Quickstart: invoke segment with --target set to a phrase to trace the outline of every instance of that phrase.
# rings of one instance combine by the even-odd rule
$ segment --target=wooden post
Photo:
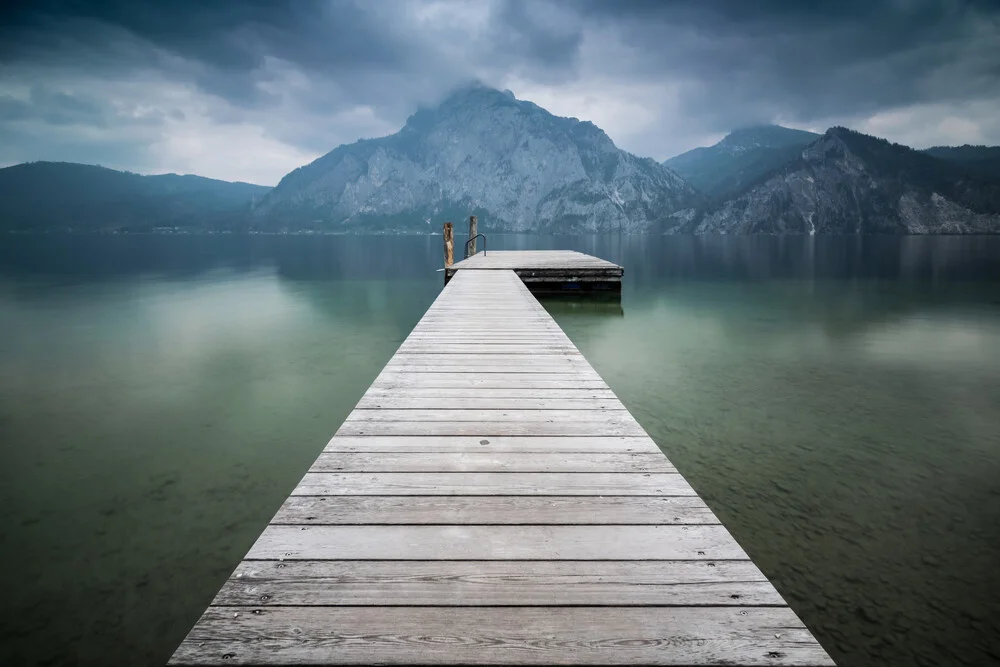
[[[453,224],[447,221],[444,225],[443,236],[444,234],[444,263],[446,268],[451,267],[453,263],[454,255],[454,245]]]
[[[477,251],[476,248],[477,243],[475,238],[478,234],[477,225],[477,216],[470,216],[469,225],[469,237],[471,241],[469,244],[469,250],[468,252],[470,256],[475,255]]]

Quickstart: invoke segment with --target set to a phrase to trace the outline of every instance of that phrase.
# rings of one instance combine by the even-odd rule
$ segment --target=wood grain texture
[[[539,452],[582,453],[618,452],[660,452],[655,443],[647,436],[567,436],[563,435],[547,436],[496,436],[487,438],[474,436],[355,436],[337,435],[330,440],[324,451],[368,452]]]
[[[422,435],[437,436],[468,435],[485,438],[510,435],[550,435],[554,436],[569,435],[592,436],[641,436],[646,434],[634,420],[621,423],[606,423],[599,421],[563,421],[557,422],[535,421],[530,422],[504,421],[401,421],[369,422],[352,420],[344,423],[338,430],[336,435]]]
[[[478,359],[470,359],[453,363],[445,361],[438,363],[392,362],[386,366],[386,371],[403,373],[468,374],[502,374],[506,376],[514,374],[529,374],[537,377],[554,376],[563,376],[567,379],[575,378],[597,380],[601,378],[588,366],[563,362],[551,363],[539,360],[535,363],[526,362],[516,363],[491,363],[486,356]],[[575,371],[573,366],[579,366],[580,372]]]
[[[621,405],[617,398],[609,388],[552,388],[544,389],[472,387],[468,388],[428,387],[399,387],[391,389],[373,385],[360,400],[366,403],[396,399],[401,402],[414,400],[433,401],[437,399],[457,399],[482,401],[491,398],[514,400],[537,405],[536,401],[552,401],[560,399],[571,399],[575,403],[583,399],[595,399],[602,403],[612,402]],[[447,405],[455,405],[449,401]],[[441,402],[434,404],[441,406]]]
[[[285,664],[484,665],[507,664],[534,665],[570,664],[585,665],[775,665],[824,666],[833,664],[791,611],[784,607],[460,607],[257,607],[211,607],[175,655],[171,664],[269,664],[280,658]]]
[[[583,457],[550,452],[510,453],[498,453],[486,451],[468,452],[323,452],[310,469],[311,473],[360,472],[404,472],[408,473],[431,472],[558,472],[618,473],[623,472],[643,473],[647,472],[676,473],[676,469],[660,452],[596,453]]]
[[[170,664],[343,665],[655,664],[670,665],[830,665],[829,658],[713,513],[658,448],[512,270],[493,268],[515,260],[523,280],[620,278],[621,267],[576,253],[489,253],[457,263],[482,269],[450,269],[447,285],[280,508],[173,657]]]
[[[247,554],[248,559],[322,560],[337,559],[378,560],[689,560],[748,559],[744,552],[721,525],[427,525],[330,525],[308,526],[268,525]]]
[[[572,373],[537,373],[533,374],[489,373],[480,374],[468,373],[418,373],[398,372],[383,372],[374,381],[371,387],[386,390],[421,388],[432,389],[501,389],[509,392],[524,389],[538,390],[547,389],[565,390],[570,389],[609,389],[607,384],[600,378],[590,379],[581,377]]]
[[[533,410],[537,411],[568,410],[587,412],[625,411],[624,406],[616,399],[612,397],[604,399],[594,396],[578,397],[547,397],[539,395],[528,397],[521,396],[513,397],[481,396],[470,393],[463,396],[427,396],[419,391],[406,392],[399,391],[391,394],[366,394],[357,405],[356,412],[362,410],[388,409],[429,411],[438,409],[461,410]]]
[[[287,605],[373,606],[582,605],[608,606],[639,605],[676,606],[741,606],[784,605],[784,600],[750,561],[535,561],[529,567],[515,561],[287,561],[244,561],[213,601],[218,605],[262,606]]]
[[[395,525],[418,524],[449,525],[453,524],[510,525],[561,524],[568,525],[596,525],[603,524],[626,525],[718,524],[718,520],[701,499],[695,496],[655,497],[629,496],[433,496],[289,496],[272,520],[271,524],[308,525]]]
[[[386,407],[371,409],[357,408],[346,418],[345,423],[356,422],[377,422],[382,423],[402,421],[455,422],[494,422],[511,421],[521,423],[543,422],[550,423],[592,421],[623,426],[631,425],[635,421],[630,413],[618,402],[616,409],[598,408],[598,401],[591,401],[592,409],[586,410],[504,408],[483,409],[463,408],[440,408],[415,410],[411,409],[394,409]]]
[[[437,355],[446,355],[466,357],[470,355],[494,355],[503,357],[512,355],[531,356],[564,356],[573,352],[572,347],[567,343],[559,343],[540,341],[536,341],[520,343],[509,342],[484,345],[451,344],[447,342],[440,341],[436,344],[421,341],[405,342],[396,353],[397,358],[401,359],[411,355],[420,356],[432,354]]]
[[[291,495],[538,495],[577,495],[588,496],[611,495],[634,496],[695,496],[695,492],[681,475],[674,473],[613,473],[563,472],[559,473],[525,472],[427,472],[411,473],[389,472],[310,472],[306,473]]]

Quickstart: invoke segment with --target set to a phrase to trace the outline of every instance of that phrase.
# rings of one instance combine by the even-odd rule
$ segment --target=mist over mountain
[[[691,210],[702,202],[698,193],[672,171],[648,158],[641,158],[617,148],[610,138],[593,123],[555,116],[538,106],[487,86],[473,85],[457,90],[436,107],[418,110],[395,135],[342,145],[317,160],[288,174],[253,210],[253,227],[271,230],[394,231],[437,231],[444,220],[460,220],[471,214],[480,215],[486,231],[647,231],[668,224],[673,214]]]
[[[820,135],[810,132],[773,125],[758,125],[735,130],[713,146],[697,148],[664,161],[664,165],[672,169],[695,187],[711,197],[718,199],[733,193],[771,171],[798,157],[803,147],[816,140]]]

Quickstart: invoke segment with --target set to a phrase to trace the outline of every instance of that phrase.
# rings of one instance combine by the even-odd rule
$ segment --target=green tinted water
[[[491,247],[572,247],[624,263],[627,277],[621,305],[547,301],[557,320],[842,665],[986,664],[1000,655],[1000,353],[1000,239],[729,239],[490,237]],[[0,518],[3,540],[0,664],[162,665],[316,455],[440,289],[440,238],[315,238],[155,237],[151,238],[5,239],[0,254]]]

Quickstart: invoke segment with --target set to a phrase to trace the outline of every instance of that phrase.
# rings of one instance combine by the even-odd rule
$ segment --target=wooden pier
[[[448,284],[290,495],[171,659],[173,665],[245,664],[260,665],[833,665],[832,661],[777,592],[525,286],[513,267],[466,271],[459,265]]]
[[[505,251],[501,250],[478,253],[446,268],[445,283],[460,271],[481,270],[513,271],[534,294],[555,294],[583,292],[607,292],[620,294],[623,271],[622,267],[602,259],[574,251]]]

